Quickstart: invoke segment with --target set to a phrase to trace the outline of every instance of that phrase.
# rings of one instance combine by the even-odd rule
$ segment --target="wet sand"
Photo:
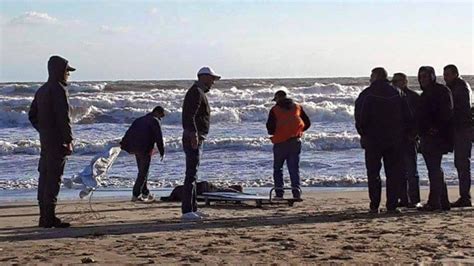
[[[266,205],[262,208],[232,204],[220,204],[200,209],[211,216],[200,222],[180,222],[180,203],[168,203],[140,204],[122,200],[93,199],[91,211],[88,201],[62,201],[58,207],[59,216],[74,223],[70,229],[37,229],[37,207],[34,201],[0,204],[0,263],[72,263],[91,262],[115,264],[136,263],[177,264],[198,263],[202,264],[311,263],[431,263],[435,262],[450,263],[474,263],[474,208],[454,209],[450,212],[426,213],[406,209],[400,214],[390,215],[383,213],[377,215],[367,214],[368,196],[366,191],[347,192],[312,192],[304,194],[304,201],[292,207],[285,205]],[[459,194],[454,186],[450,190],[451,200]],[[426,199],[427,190],[423,190],[422,197]]]

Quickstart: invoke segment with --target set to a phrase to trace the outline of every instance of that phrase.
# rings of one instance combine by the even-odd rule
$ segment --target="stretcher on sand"
[[[299,202],[303,201],[300,197],[299,199],[289,198],[285,198],[276,200],[272,197],[274,189],[272,187],[268,196],[247,193],[229,192],[206,192],[201,195],[198,195],[197,198],[205,201],[205,206],[210,206],[212,202],[216,202],[233,203],[240,204],[246,202],[255,202],[256,206],[260,208],[265,204],[288,204],[289,207],[293,206],[295,202]],[[291,188],[284,188],[284,190],[291,190]]]

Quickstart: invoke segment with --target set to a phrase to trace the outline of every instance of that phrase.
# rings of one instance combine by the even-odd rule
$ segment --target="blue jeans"
[[[183,188],[182,203],[182,213],[184,214],[189,212],[193,212],[197,211],[197,199],[196,182],[198,177],[197,174],[200,163],[200,159],[202,152],[203,143],[200,141],[197,149],[193,149],[189,138],[183,138],[183,148],[185,153],[186,159],[186,168],[185,179]]]
[[[299,167],[301,148],[301,140],[297,138],[293,138],[281,143],[274,144],[273,150],[274,156],[274,169],[273,174],[276,196],[283,196],[284,192],[283,187],[284,187],[283,174],[283,166],[286,160],[288,170],[290,175],[291,185],[292,188],[299,193],[300,183],[300,178]]]

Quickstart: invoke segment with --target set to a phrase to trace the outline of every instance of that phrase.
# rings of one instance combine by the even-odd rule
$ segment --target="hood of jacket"
[[[49,76],[48,81],[60,82],[64,85],[68,85],[67,84],[64,79],[64,77],[66,70],[68,66],[68,61],[65,59],[59,56],[53,56],[49,59],[48,64],[48,72]]]

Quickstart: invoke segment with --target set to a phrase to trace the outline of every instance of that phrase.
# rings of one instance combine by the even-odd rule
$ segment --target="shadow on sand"
[[[45,229],[34,227],[29,227],[7,228],[2,231],[2,236],[0,236],[0,242],[70,238],[91,238],[109,235],[121,235],[147,233],[162,232],[171,232],[185,230],[221,229],[226,228],[242,228],[272,226],[304,224],[336,223],[346,221],[360,222],[369,221],[373,219],[382,219],[394,217],[403,218],[409,218],[407,217],[429,219],[428,216],[439,215],[443,215],[443,213],[432,213],[413,211],[409,211],[398,214],[370,214],[364,211],[345,210],[343,211],[322,211],[315,214],[309,214],[304,212],[288,215],[287,214],[262,216],[225,218],[208,219],[197,222],[182,222],[178,219],[146,220],[127,222],[122,222],[108,223],[97,225],[89,225],[73,227],[65,229]],[[472,212],[472,208],[465,209],[454,210],[450,212],[459,214],[467,212]]]

